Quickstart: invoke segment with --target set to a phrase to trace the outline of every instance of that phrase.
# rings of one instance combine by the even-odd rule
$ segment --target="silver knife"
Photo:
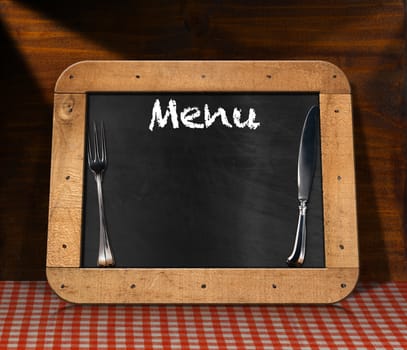
[[[317,156],[317,121],[319,114],[319,110],[318,106],[312,106],[308,112],[303,127],[301,137],[298,158],[298,170],[297,175],[298,187],[299,215],[294,245],[291,255],[287,259],[287,264],[290,266],[294,266],[298,267],[302,265],[305,257],[306,237],[306,213],[314,176]]]

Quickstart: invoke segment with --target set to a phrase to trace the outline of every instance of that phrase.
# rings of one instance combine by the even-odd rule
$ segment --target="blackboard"
[[[55,86],[46,277],[52,289],[63,299],[75,303],[193,303],[239,304],[254,303],[334,303],[346,297],[356,285],[359,272],[352,108],[350,85],[343,71],[329,62],[319,61],[83,61],[68,67],[60,76]],[[307,248],[303,267],[287,267],[286,260],[293,248],[298,214],[297,185],[297,159],[302,128],[307,113],[313,105],[319,105],[317,163],[308,212]],[[99,220],[95,182],[87,164],[87,139],[94,121],[104,121],[107,139],[108,165],[103,184],[108,228],[116,265],[97,267]]]
[[[158,267],[247,268],[264,267],[287,268],[286,260],[293,246],[298,217],[297,183],[297,158],[302,126],[309,107],[319,104],[319,93],[272,93],[162,92],[138,93],[87,93],[86,125],[103,120],[107,141],[108,164],[103,183],[106,216],[111,244],[117,267],[154,268]],[[323,211],[321,179],[321,162],[318,158],[307,218],[308,236],[304,267],[320,268],[325,266]],[[85,159],[81,267],[97,267],[99,224],[96,185]],[[203,128],[189,128],[180,121],[177,129],[169,118],[164,128],[155,123],[151,131],[152,110],[157,99],[164,114],[170,101],[175,101],[178,115],[187,107],[197,107],[202,115],[194,121]],[[238,128],[233,122],[233,112],[235,108],[241,109],[241,121],[246,121],[251,108],[255,113],[255,127]],[[208,128],[204,124],[205,104],[212,115],[219,107],[224,109],[230,126],[225,125],[219,116]]]

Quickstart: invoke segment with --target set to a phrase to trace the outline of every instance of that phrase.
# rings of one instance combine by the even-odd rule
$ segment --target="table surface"
[[[26,282],[5,281],[0,283],[0,348],[42,348],[57,349],[64,348],[99,349],[103,348],[170,349],[188,348],[193,349],[292,349],[296,348],[307,349],[407,349],[407,282],[369,283],[360,283],[351,296],[338,304],[325,306],[220,306],[206,305],[192,306],[170,305],[155,306],[139,305],[130,306],[116,305],[71,305],[59,299],[44,281]]]

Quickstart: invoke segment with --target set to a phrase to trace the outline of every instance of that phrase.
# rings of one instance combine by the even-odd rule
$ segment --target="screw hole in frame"
[[[66,244],[62,244],[62,248],[65,249],[67,248],[67,245]]]
[[[134,76],[137,78],[135,79],[140,79],[142,77],[139,75]]]
[[[344,250],[344,245],[342,244],[340,244],[339,247],[341,250]]]
[[[277,288],[277,285],[276,284],[272,284],[272,288],[275,289]]]
[[[74,75],[69,75],[69,79],[72,79],[70,80],[74,79]]]
[[[136,284],[131,284],[130,287],[131,289],[135,289],[136,288]]]
[[[201,284],[201,288],[204,289],[206,289],[207,285],[206,287],[206,284]]]
[[[272,77],[272,76],[273,75],[269,74],[265,76],[269,79],[273,78]]]
[[[346,283],[342,283],[341,286],[342,290],[343,289],[347,287]]]

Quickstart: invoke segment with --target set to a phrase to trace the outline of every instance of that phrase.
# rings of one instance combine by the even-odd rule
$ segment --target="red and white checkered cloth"
[[[8,282],[0,282],[0,348],[66,349],[70,348],[93,349],[135,348],[141,349],[316,349],[407,349],[407,283],[360,284],[351,296],[337,305],[319,306],[134,306],[113,305],[101,306],[71,305],[61,300],[51,291],[46,282]]]

